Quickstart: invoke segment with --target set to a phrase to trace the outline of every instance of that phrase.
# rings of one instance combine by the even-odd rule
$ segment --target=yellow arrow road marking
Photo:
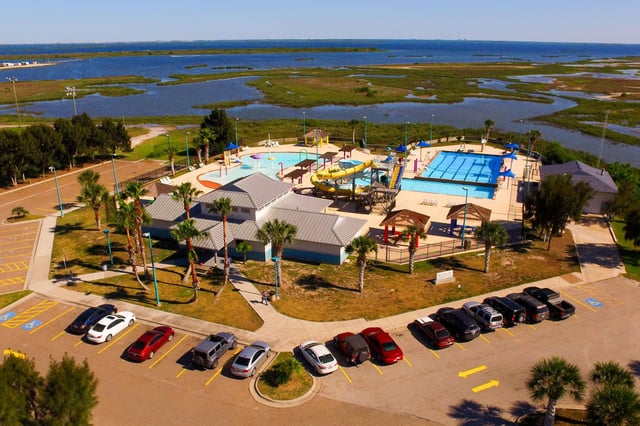
[[[493,387],[498,387],[499,385],[499,381],[494,379],[481,385],[472,388],[472,391],[475,393],[486,390]]]
[[[338,367],[339,369],[343,374],[349,383],[351,384],[353,383],[350,377],[346,372],[343,367],[339,365]]]
[[[487,369],[487,365],[483,365],[467,370],[458,372],[458,377],[462,377],[465,378],[471,375]]]
[[[173,346],[169,349],[161,356],[156,359],[148,368],[149,370],[153,367],[158,363],[171,352],[183,341],[188,337],[188,335],[184,335],[179,341],[175,342]]]

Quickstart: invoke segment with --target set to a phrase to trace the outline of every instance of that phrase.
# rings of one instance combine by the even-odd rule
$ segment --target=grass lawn
[[[612,221],[612,224],[618,243],[619,250],[629,278],[636,280],[640,280],[640,247],[634,247],[632,242],[625,239],[623,229],[624,225],[624,221],[617,219]]]
[[[291,400],[305,395],[311,388],[313,384],[312,378],[302,365],[298,364],[300,366],[294,370],[289,381],[286,383],[276,387],[269,385],[261,376],[258,380],[257,386],[259,391],[264,395],[274,400],[283,401]],[[292,359],[297,363],[294,354],[289,352],[284,352],[279,354],[271,365],[270,368],[281,362]]]
[[[348,320],[361,317],[370,320],[446,303],[473,296],[551,277],[571,273],[579,270],[573,239],[568,231],[562,237],[554,238],[551,251],[546,251],[546,243],[538,241],[519,247],[492,251],[490,273],[483,273],[484,251],[437,259],[427,262],[418,262],[413,275],[408,275],[408,266],[374,262],[370,262],[365,274],[365,286],[362,295],[358,291],[358,267],[353,260],[340,266],[323,264],[318,265],[283,261],[282,266],[282,288],[279,292],[281,299],[272,303],[281,312],[292,317],[316,321]],[[256,262],[248,262],[240,266],[245,274],[261,290],[273,290],[273,265]],[[434,286],[436,272],[453,269],[456,282]]]
[[[29,290],[21,290],[23,291],[18,291],[10,293],[0,295],[0,308],[3,308],[28,295],[33,292]]]

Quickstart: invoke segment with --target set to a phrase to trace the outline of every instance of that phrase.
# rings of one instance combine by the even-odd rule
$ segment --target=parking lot
[[[512,421],[517,413],[509,412],[517,401],[530,402],[525,382],[532,364],[544,357],[559,355],[579,365],[585,377],[595,361],[614,360],[626,365],[638,360],[639,343],[633,326],[640,316],[635,308],[638,301],[636,284],[621,277],[593,284],[574,286],[562,292],[562,296],[576,305],[576,315],[561,322],[548,321],[533,325],[524,324],[482,335],[478,339],[442,350],[431,350],[420,336],[415,336],[406,328],[392,334],[405,353],[405,360],[388,367],[368,361],[359,366],[347,366],[332,344],[327,344],[341,363],[341,369],[328,376],[315,378],[321,383],[318,400],[287,411],[269,408],[251,399],[248,380],[236,379],[228,371],[234,354],[225,354],[217,370],[200,370],[191,368],[190,350],[203,337],[179,332],[150,360],[136,364],[125,359],[125,351],[142,333],[156,325],[138,321],[107,343],[96,345],[65,331],[66,326],[84,309],[36,296],[0,313],[0,341],[5,349],[17,350],[35,358],[37,367],[46,371],[50,355],[57,360],[66,352],[80,360],[86,358],[99,380],[98,390],[100,402],[94,413],[97,424],[111,424],[120,421],[148,421],[160,407],[170,411],[174,417],[164,419],[161,424],[177,424],[211,415],[208,404],[223,405],[228,408],[216,415],[221,421],[237,421],[240,414],[253,418],[252,410],[276,422],[305,415],[305,406],[321,410],[333,404],[351,407],[350,413],[360,419],[388,414],[405,414],[407,421],[431,420],[443,424],[452,424],[452,418],[475,416],[484,421],[490,416]]]
[[[23,288],[32,254],[34,247],[34,243],[38,233],[40,222],[35,221],[28,222],[4,226],[0,226],[0,292],[4,293],[19,290]]]

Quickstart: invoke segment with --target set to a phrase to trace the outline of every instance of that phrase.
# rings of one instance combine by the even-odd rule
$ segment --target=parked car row
[[[77,334],[84,334],[87,340],[96,343],[108,342],[120,332],[133,325],[136,319],[135,315],[129,311],[118,312],[117,307],[110,304],[105,304],[89,308],[83,312],[67,327],[67,331]],[[219,360],[225,352],[237,348],[237,338],[233,333],[225,332],[209,335],[191,350],[193,365],[202,368],[215,369],[218,365]],[[133,343],[126,349],[126,356],[130,361],[142,362],[153,357],[166,343],[172,341],[175,335],[174,330],[168,326],[159,326],[145,332]],[[267,343],[260,340],[247,346],[235,357],[230,369],[232,374],[239,377],[249,377],[254,376],[256,372],[271,354],[271,346]]]
[[[520,293],[513,293],[503,297],[493,296],[485,298],[482,303],[472,301],[464,303],[461,308],[443,307],[430,316],[419,318],[414,321],[413,327],[421,333],[432,347],[440,349],[450,346],[456,341],[464,342],[472,340],[479,336],[481,332],[490,332],[502,327],[513,327],[522,322],[537,323],[547,319],[562,320],[569,317],[575,313],[575,307],[569,302],[561,299],[558,293],[549,288],[527,287]]]

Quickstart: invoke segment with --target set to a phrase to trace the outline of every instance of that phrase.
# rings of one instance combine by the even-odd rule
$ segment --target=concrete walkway
[[[356,319],[348,321],[316,322],[294,319],[277,312],[272,305],[261,304],[261,294],[254,285],[244,278],[232,264],[230,275],[231,283],[264,322],[263,326],[254,332],[223,326],[205,321],[124,302],[118,301],[119,310],[133,310],[139,319],[155,324],[162,324],[197,335],[205,335],[224,330],[233,331],[244,344],[257,340],[267,340],[276,351],[290,351],[305,340],[327,341],[340,332],[347,331],[356,332],[370,326],[379,326],[389,331],[405,329],[415,318],[433,313],[440,307],[436,306],[370,321]],[[492,293],[501,295],[520,290],[529,285],[561,289],[582,283],[592,282],[614,277],[625,272],[610,231],[601,218],[589,217],[580,223],[570,225],[578,250],[582,272],[548,279]],[[35,251],[25,287],[49,299],[84,306],[94,306],[106,302],[102,296],[82,293],[64,288],[68,280],[58,281],[48,279],[56,220],[56,216],[49,216],[42,220]],[[85,281],[99,280],[125,271],[102,271],[73,278]],[[460,300],[454,304],[460,305],[467,300]],[[474,296],[475,301],[486,296]]]

